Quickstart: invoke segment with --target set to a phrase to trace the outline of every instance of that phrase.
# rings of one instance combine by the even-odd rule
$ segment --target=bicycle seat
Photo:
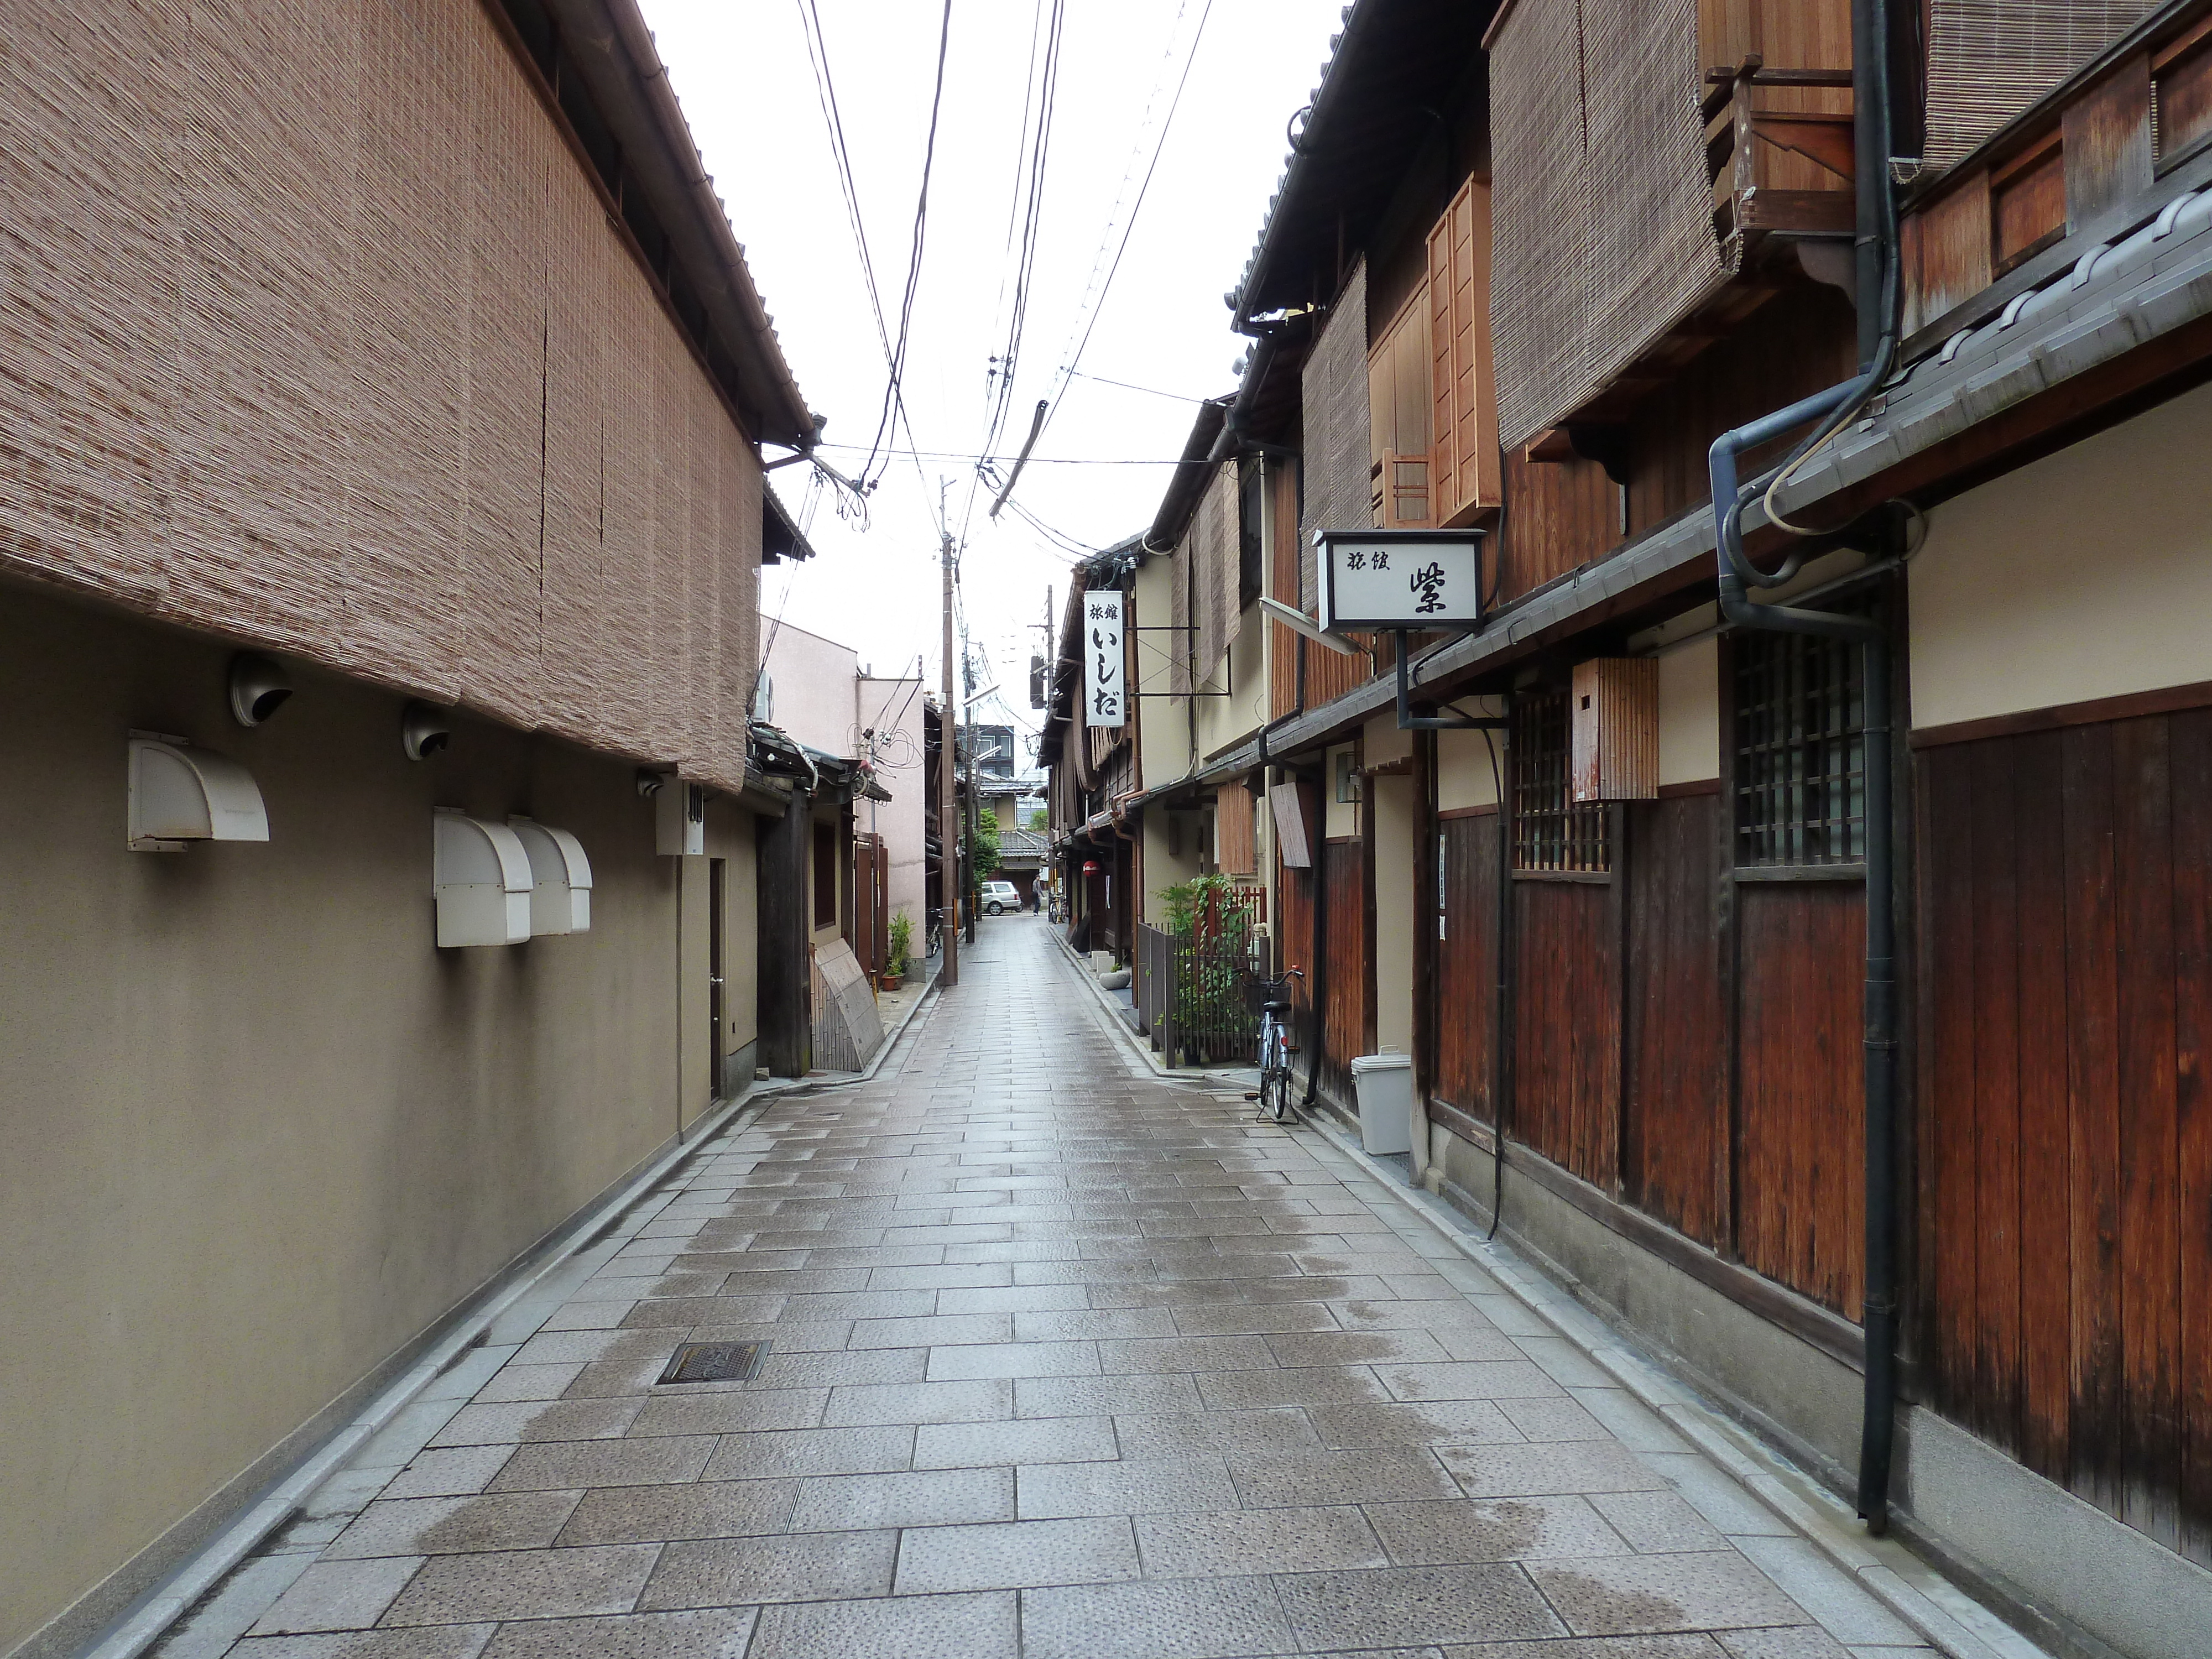
[[[1261,1009],[1263,1013],[1284,1014],[1292,1012],[1293,1005],[1288,1001],[1276,1000],[1269,1000],[1262,1003]]]

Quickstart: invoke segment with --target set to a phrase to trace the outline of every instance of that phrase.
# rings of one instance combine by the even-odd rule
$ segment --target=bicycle
[[[934,958],[940,954],[943,940],[943,909],[934,908],[927,911],[926,958]]]
[[[1261,1026],[1258,1041],[1261,1078],[1259,1089],[1245,1097],[1260,1103],[1261,1112],[1278,1124],[1291,1122],[1294,1115],[1290,1101],[1292,1079],[1291,1060],[1293,1047],[1288,1019],[1293,1006],[1289,996],[1291,979],[1304,977],[1301,969],[1293,965],[1277,981],[1255,975],[1254,981],[1262,994]]]

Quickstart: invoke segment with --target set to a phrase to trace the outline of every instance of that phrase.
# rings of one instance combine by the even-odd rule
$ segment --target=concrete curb
[[[1372,1158],[1333,1125],[1305,1115],[1288,1133],[1311,1132],[1499,1284],[1508,1295],[1576,1346],[1760,1504],[1948,1659],[2051,1659],[2046,1650],[2017,1632],[1893,1538],[1873,1538],[1829,1491],[1672,1379],[1656,1362],[1622,1344],[1619,1333],[1506,1249],[1477,1236],[1461,1213]],[[1113,1005],[1062,939],[1061,949],[1109,1014],[1106,1022],[1164,1082],[1242,1084],[1237,1074],[1170,1070],[1121,1018]]]

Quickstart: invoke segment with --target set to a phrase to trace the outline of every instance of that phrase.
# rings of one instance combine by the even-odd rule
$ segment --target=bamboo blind
[[[1235,875],[1257,874],[1256,832],[1253,792],[1239,783],[1222,786],[1217,792],[1215,822],[1218,865],[1221,872]]]
[[[1168,646],[1170,655],[1170,690],[1177,696],[1187,696],[1194,690],[1192,630],[1194,624],[1192,594],[1195,522],[1194,519],[1173,550],[1170,566],[1170,610]]]
[[[1502,445],[1516,448],[1586,403],[1638,356],[1700,306],[1731,276],[1737,249],[1715,237],[1705,153],[1697,0],[1520,0],[1492,42],[1495,265],[1491,302]]]
[[[180,624],[213,629],[385,685],[733,787],[741,785],[754,659],[762,483],[757,460],[477,0],[336,0],[326,7],[230,0],[200,8],[26,0],[11,10],[0,94],[0,395],[13,430],[0,451],[0,564]]]
[[[1191,676],[1200,686],[1212,681],[1231,643],[1237,638],[1241,629],[1241,573],[1240,508],[1237,468],[1233,462],[1218,468],[1201,497],[1190,534],[1192,599],[1196,613]]]
[[[1318,594],[1312,535],[1318,529],[1364,529],[1371,527],[1370,406],[1366,269],[1364,260],[1355,264],[1302,369],[1304,467],[1304,512],[1300,537],[1300,606],[1310,614],[1317,610]]]
[[[2153,7],[2144,0],[1931,0],[1929,21],[1926,162],[1942,168],[1954,164],[2141,20]]]

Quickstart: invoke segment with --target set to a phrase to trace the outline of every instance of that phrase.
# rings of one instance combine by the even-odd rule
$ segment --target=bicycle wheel
[[[1270,1028],[1263,1059],[1261,1105],[1273,1121],[1279,1124],[1290,1121],[1290,1071],[1279,1028]]]

